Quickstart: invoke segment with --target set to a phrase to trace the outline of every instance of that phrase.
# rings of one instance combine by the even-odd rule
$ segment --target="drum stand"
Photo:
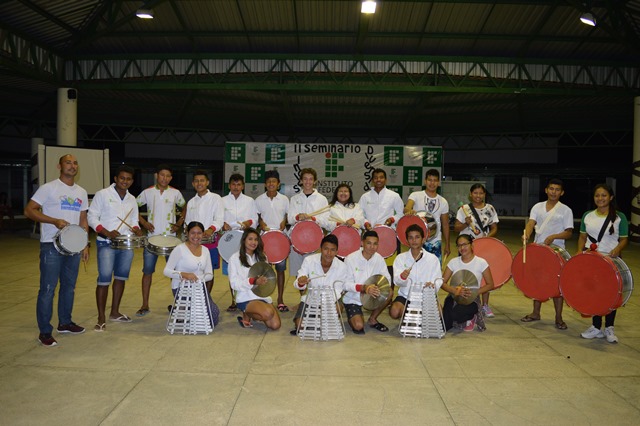
[[[341,315],[336,306],[337,302],[334,287],[329,285],[320,285],[309,288],[298,331],[298,335],[301,340],[342,340],[345,335],[345,330]]]
[[[195,282],[182,280],[175,297],[174,306],[170,314],[167,324],[167,331],[171,334],[177,333],[190,334],[204,333],[207,335],[212,332],[214,328],[210,316],[210,308],[209,300],[206,293],[206,287],[205,283],[201,281]]]
[[[436,289],[432,287],[425,287],[411,283],[407,305],[402,318],[399,329],[400,334],[404,337],[427,338],[441,338],[445,336],[446,332],[443,318],[437,298]]]

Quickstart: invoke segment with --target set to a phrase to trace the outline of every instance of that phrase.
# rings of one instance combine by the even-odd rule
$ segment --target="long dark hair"
[[[337,196],[340,189],[341,188],[347,188],[349,192],[349,197],[345,204],[343,205],[346,207],[352,208],[356,205],[353,199],[353,195],[351,187],[347,184],[346,183],[342,183],[337,186],[334,192],[333,197],[330,203],[331,206],[335,205],[336,202],[338,202]]]
[[[609,204],[608,214],[607,217],[610,221],[611,225],[609,229],[609,233],[611,236],[614,232],[614,227],[613,225],[617,218],[617,205],[615,195],[613,189],[608,184],[603,183],[601,184],[597,184],[594,188],[593,193],[595,197],[595,192],[599,189],[604,189],[612,198]]]
[[[245,267],[250,267],[250,266],[247,260],[247,256],[245,244],[246,240],[250,234],[255,234],[258,238],[258,245],[253,253],[258,261],[266,261],[266,256],[264,253],[264,249],[263,242],[257,230],[253,228],[247,228],[244,232],[241,239],[240,244],[239,255],[240,263]]]

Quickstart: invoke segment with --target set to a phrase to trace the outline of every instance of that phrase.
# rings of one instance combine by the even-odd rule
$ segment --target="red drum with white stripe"
[[[320,247],[321,242],[324,235],[322,228],[314,221],[310,220],[296,222],[291,229],[290,235],[291,245],[296,252],[300,254],[308,254],[317,251]]]
[[[505,284],[511,277],[512,254],[506,245],[501,241],[491,237],[474,239],[473,244],[474,254],[485,259],[488,263],[494,282],[494,288],[498,288]],[[487,285],[483,277],[481,286]]]
[[[261,238],[263,242],[264,250],[269,263],[274,264],[280,263],[288,257],[290,252],[291,242],[284,232],[277,230],[270,230],[262,233]]]
[[[571,258],[563,267],[560,274],[560,290],[568,305],[581,314],[587,316],[600,316],[605,315],[622,306],[629,300],[633,290],[633,279],[630,269],[621,258],[614,258],[591,251],[587,251]]]
[[[356,229],[350,226],[346,225],[340,225],[335,228],[331,234],[335,235],[338,239],[339,244],[338,247],[338,256],[345,257],[354,252],[360,249],[361,245],[361,241],[360,234]]]
[[[426,225],[424,220],[420,217],[416,215],[404,215],[398,222],[396,227],[397,237],[403,245],[408,246],[406,235],[406,229],[411,225],[415,224],[419,226],[423,229],[425,238],[428,239],[429,237],[429,231]]]
[[[561,296],[559,285],[560,270],[571,257],[565,249],[554,245],[548,246],[533,243],[526,246],[526,263],[523,263],[523,250],[518,251],[513,260],[511,271],[516,287],[524,293],[529,298],[543,302],[551,298],[557,297]]]

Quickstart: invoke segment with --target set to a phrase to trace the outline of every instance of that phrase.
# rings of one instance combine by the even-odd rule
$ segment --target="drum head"
[[[291,243],[294,250],[300,254],[306,254],[314,252],[319,249],[324,234],[321,227],[314,221],[309,220],[298,222],[291,228]]]
[[[181,244],[181,240],[176,237],[168,235],[156,235],[147,238],[147,243],[158,247],[169,248],[173,248],[180,244]]]
[[[513,260],[511,270],[516,287],[524,293],[529,298],[543,302],[551,298],[561,296],[559,286],[559,281],[560,271],[565,262],[562,256],[555,250],[549,246],[537,244],[528,244],[526,250],[526,263],[523,263],[523,250],[518,251]]]
[[[475,239],[473,243],[474,254],[484,259],[488,262],[494,282],[494,287],[498,288],[505,284],[511,277],[512,254],[504,243],[494,238],[487,237]],[[486,285],[484,277],[480,285]]]
[[[623,305],[623,283],[617,267],[609,258],[596,252],[585,252],[575,256],[566,263],[562,269],[560,277],[560,286],[561,292],[567,303],[570,306],[582,315],[591,316],[605,315]]]
[[[263,233],[261,236],[263,243],[265,253],[269,262],[269,263],[276,264],[281,262],[287,258],[289,254],[291,244],[289,238],[282,232],[278,230],[273,230]]]
[[[339,245],[338,246],[338,256],[345,257],[354,252],[360,249],[361,245],[360,240],[361,240],[359,232],[355,228],[348,226],[342,225],[336,227],[332,233],[334,235],[338,238]]]
[[[430,238],[429,237],[429,232],[425,223],[421,217],[414,215],[404,215],[398,222],[396,229],[398,238],[403,245],[408,246],[406,235],[406,229],[411,225],[415,224],[419,226],[423,229],[426,239]]]
[[[377,252],[383,257],[388,258],[392,256],[396,253],[397,247],[397,240],[396,233],[391,227],[380,225],[373,228],[374,231],[378,234],[379,240],[378,248]]]
[[[244,231],[238,230],[232,230],[224,233],[220,238],[218,245],[218,249],[221,256],[228,263],[232,255],[239,251],[240,246],[240,242]]]
[[[60,231],[59,242],[62,247],[67,251],[71,253],[78,253],[83,250],[86,246],[88,241],[88,236],[86,231],[81,227],[77,225],[68,225]]]

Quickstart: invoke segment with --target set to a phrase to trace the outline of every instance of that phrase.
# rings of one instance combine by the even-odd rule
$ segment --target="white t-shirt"
[[[250,227],[257,228],[258,222],[258,218],[255,205],[255,200],[247,195],[241,193],[237,198],[232,194],[229,194],[222,198],[224,209],[224,221],[233,229],[241,229],[241,225],[239,222],[251,221]]]
[[[437,225],[436,236],[430,241],[434,242],[441,241],[442,237],[442,231],[441,218],[443,214],[449,214],[449,206],[447,200],[437,193],[435,198],[430,197],[424,190],[422,191],[417,191],[410,194],[408,200],[412,200],[414,203],[413,210],[418,211],[424,211],[430,214],[435,220]]]
[[[333,288],[336,296],[336,300],[339,300],[343,291],[356,291],[352,276],[344,262],[335,257],[327,273],[324,273],[321,263],[321,252],[307,256],[304,260],[301,267],[298,272],[297,277],[293,284],[297,290],[304,290],[308,286],[298,286],[298,278],[304,276],[313,279],[310,283],[311,287],[323,286],[325,285]],[[306,302],[306,295],[301,296],[301,302]]]
[[[155,185],[147,188],[140,193],[136,200],[139,207],[146,205],[148,213],[147,219],[154,227],[154,231],[149,233],[149,236],[165,234],[170,235],[176,235],[171,230],[171,223],[176,224],[176,219],[175,206],[183,207],[186,203],[180,191],[172,187],[168,187],[165,191],[160,191]]]
[[[467,270],[473,273],[476,278],[478,282],[478,286],[480,286],[482,282],[483,277],[483,273],[489,266],[487,261],[483,258],[474,255],[473,259],[470,262],[466,263],[463,262],[461,257],[452,258],[447,265],[447,268],[454,273],[460,270]]]
[[[352,281],[356,284],[362,284],[370,277],[377,274],[383,275],[390,282],[391,280],[385,260],[380,254],[376,253],[368,260],[364,258],[361,250],[352,253],[346,257],[344,262],[353,276]],[[343,299],[343,304],[352,304],[361,305],[360,293],[356,291],[349,291],[344,294]]]
[[[616,220],[613,223],[614,234],[609,233],[611,221],[607,226],[603,235],[602,239],[598,244],[597,251],[604,254],[609,254],[619,243],[620,237],[628,237],[628,221],[623,212],[617,212]],[[599,215],[596,209],[585,213],[582,218],[580,233],[585,233],[593,238],[597,240],[600,231],[607,217]],[[587,238],[584,248],[589,249],[592,242]]]
[[[573,217],[572,210],[567,206],[559,202],[554,208],[549,211],[546,210],[546,200],[536,204],[532,207],[529,218],[536,222],[535,230],[536,230],[534,242],[540,244],[544,244],[545,239],[550,235],[560,233],[567,229],[573,229]],[[555,239],[552,244],[564,248],[565,246],[565,239]],[[553,215],[546,223],[542,229],[541,228],[547,219],[547,217],[551,211]]]
[[[59,179],[57,179],[40,186],[31,199],[42,207],[42,213],[53,218],[62,219],[71,224],[78,225],[81,211],[85,211],[89,209],[88,196],[86,190],[76,184],[70,186],[66,184]],[[58,229],[55,225],[46,223],[40,223],[41,229],[40,242],[53,242],[53,238],[58,231]]]
[[[237,303],[247,302],[254,300],[263,300],[270,304],[272,300],[269,296],[264,298],[255,295],[251,290],[253,285],[249,283],[249,278],[248,276],[250,268],[242,265],[240,261],[239,252],[236,252],[230,257],[228,269],[229,273],[229,282],[232,289],[236,292],[235,299]],[[247,255],[247,263],[252,266],[257,262],[255,255],[251,256]]]
[[[125,195],[122,199],[115,188],[115,184],[111,184],[110,186],[99,191],[95,194],[88,212],[88,223],[97,233],[100,226],[110,231],[118,229],[119,233],[125,235],[130,235],[135,234],[128,227],[134,228],[138,226],[138,208],[135,197],[127,191]],[[104,241],[109,240],[98,233],[97,240]],[[126,222],[127,226],[122,223],[120,219]]]
[[[205,230],[211,228],[215,231],[220,231],[224,223],[224,208],[222,199],[219,195],[208,191],[202,196],[196,194],[187,204],[184,225],[188,225],[191,221],[197,221],[203,224]]]
[[[356,203],[352,206],[348,207],[337,201],[330,209],[329,216],[327,223],[327,231],[333,231],[339,224],[331,218],[338,219],[345,222],[351,219],[355,219],[355,225],[360,228],[364,225],[364,214],[358,203]]]
[[[206,247],[202,247],[201,256],[195,256],[189,249],[184,242],[173,249],[170,255],[163,272],[165,276],[171,278],[172,289],[177,289],[180,285],[181,279],[180,272],[194,273],[201,280],[205,282],[213,279],[213,272],[210,254]]]
[[[266,192],[256,198],[255,203],[256,210],[260,217],[266,224],[270,230],[279,230],[282,221],[289,210],[289,199],[284,195],[278,192],[273,199],[268,196]]]
[[[294,225],[297,221],[296,216],[302,213],[307,214],[317,211],[327,206],[328,202],[327,198],[314,189],[314,190],[311,194],[307,195],[301,192],[291,197],[289,206],[288,217],[288,223]],[[317,215],[316,216],[316,221],[322,228],[326,228],[327,226],[328,211]]]
[[[441,268],[439,259],[434,255],[422,249],[422,258],[415,263],[410,250],[402,253],[397,256],[393,264],[394,282],[399,288],[398,295],[407,298],[409,293],[411,284],[415,285],[424,284],[428,282],[435,283],[436,278],[442,278]],[[411,268],[409,275],[406,280],[401,279],[402,271]],[[436,286],[436,291],[440,289],[441,284]]]
[[[368,222],[372,227],[383,223],[392,216],[395,220],[391,226],[395,230],[398,220],[403,216],[404,204],[399,194],[385,187],[378,193],[373,189],[363,194],[358,203],[364,212],[365,222]]]
[[[490,231],[490,225],[500,222],[499,221],[497,213],[493,206],[489,204],[485,204],[483,208],[479,209],[475,208],[482,223],[479,225],[475,217],[471,211],[469,212],[473,223],[477,229],[481,231],[478,235],[474,234],[473,230],[468,226],[461,231],[460,234],[465,234],[473,236],[475,238],[484,237],[488,235]],[[456,218],[460,223],[465,223],[466,216],[463,207],[460,207],[457,212]],[[466,204],[464,208],[468,208]]]

